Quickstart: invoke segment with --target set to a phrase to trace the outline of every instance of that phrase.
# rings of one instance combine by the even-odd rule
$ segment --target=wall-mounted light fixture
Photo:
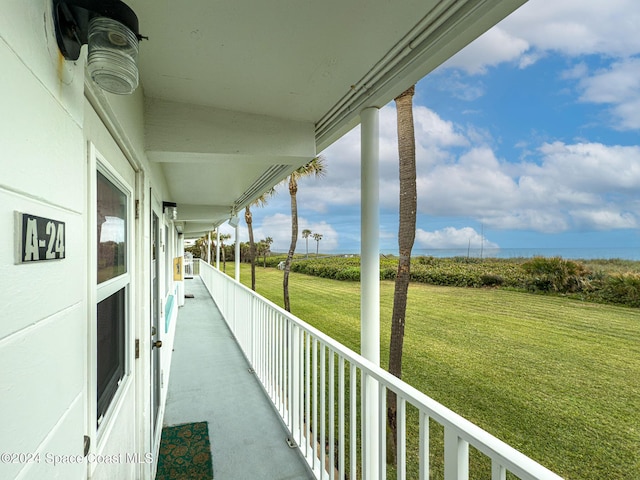
[[[234,216],[230,217],[229,221],[228,219],[228,224],[234,228],[235,228],[238,226],[239,222],[239,218],[235,213]]]
[[[69,60],[78,60],[82,44],[88,44],[87,68],[92,79],[102,89],[115,94],[129,94],[134,92],[138,85],[138,69],[137,65],[138,43],[144,37],[139,34],[137,17],[131,8],[119,0],[53,0],[53,14],[58,47],[65,58]]]
[[[174,202],[163,201],[163,213],[164,213],[168,214],[169,218],[176,220],[177,218],[177,204]]]

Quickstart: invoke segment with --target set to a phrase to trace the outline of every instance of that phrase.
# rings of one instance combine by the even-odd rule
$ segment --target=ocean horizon
[[[576,247],[572,248],[559,248],[545,247],[543,248],[532,247],[528,248],[486,248],[482,249],[478,248],[440,249],[414,249],[411,256],[456,257],[491,258],[530,258],[538,256],[549,257],[561,257],[567,259],[582,259],[586,260],[601,259],[609,259],[640,260],[640,248],[624,247],[609,247],[587,248]],[[385,252],[383,253],[397,255],[397,252]]]

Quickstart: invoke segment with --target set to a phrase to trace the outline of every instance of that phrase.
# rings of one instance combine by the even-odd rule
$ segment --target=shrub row
[[[640,274],[632,273],[616,274],[604,277],[595,281],[586,295],[586,298],[591,300],[625,305],[638,308],[640,305]]]
[[[463,287],[506,287],[541,293],[569,294],[592,301],[621,304],[640,308],[640,273],[605,273],[601,270],[593,271],[579,261],[567,260],[560,257],[536,257],[532,259],[484,259],[461,257],[446,258],[424,257],[412,258],[411,275],[412,281],[435,285]],[[335,280],[360,281],[360,257],[326,257],[306,259],[297,257],[291,267],[291,271]],[[395,280],[397,268],[397,259],[392,257],[382,257],[380,264],[380,280]],[[267,259],[267,265],[276,267],[279,262],[285,260],[287,256],[275,256]],[[629,268],[638,268],[639,262],[628,263]]]

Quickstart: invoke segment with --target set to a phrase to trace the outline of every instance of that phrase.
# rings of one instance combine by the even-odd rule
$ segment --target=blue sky
[[[561,0],[532,0],[417,84],[414,105],[419,205],[414,253],[439,248],[569,248],[640,247],[640,5],[637,0]],[[328,172],[324,178],[302,180],[298,195],[300,230],[307,228],[323,235],[319,246],[322,253],[357,252],[360,246],[360,139],[358,127],[323,152]],[[383,252],[397,251],[398,167],[394,103],[381,109],[380,247]],[[287,251],[290,239],[290,203],[287,189],[281,187],[265,208],[253,208],[256,239],[272,236],[274,251]],[[241,240],[246,241],[246,225],[241,221]],[[304,240],[298,240],[297,252],[305,252]],[[315,251],[315,242],[311,241],[308,249]]]

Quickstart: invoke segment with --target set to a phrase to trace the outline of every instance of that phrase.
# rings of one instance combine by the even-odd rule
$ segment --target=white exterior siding
[[[0,451],[20,453],[82,454],[85,421],[86,293],[86,229],[84,215],[86,207],[85,181],[86,175],[82,122],[83,63],[78,65],[58,63],[48,12],[49,2],[13,2],[3,2],[3,14],[0,19],[0,91],[0,146],[0,222],[3,226],[0,235],[0,287],[3,313],[0,328],[0,421],[3,427],[0,439]],[[63,221],[66,225],[66,258],[62,260],[15,265],[15,210]],[[82,464],[59,465],[55,470],[41,456],[41,463],[0,464],[0,478],[84,478],[86,467]]]
[[[159,201],[168,200],[165,178],[158,165],[149,163],[144,152],[143,96],[140,88],[133,96],[117,97],[90,91],[90,98],[99,98],[105,109],[99,112],[109,123],[108,130],[85,97],[84,54],[76,63],[63,60],[54,38],[50,1],[3,1],[0,21],[0,183],[0,284],[2,316],[0,327],[0,452],[41,454],[38,462],[0,463],[0,479],[152,478],[153,466],[124,461],[126,454],[158,453],[151,435],[150,390],[150,243],[151,189]],[[95,253],[95,214],[92,210],[92,182],[96,174],[92,161],[90,143],[132,189],[130,315],[128,327],[127,374],[98,433],[95,424]],[[65,259],[16,265],[16,211],[65,222],[66,244]],[[162,334],[161,364],[164,369],[161,414],[168,384],[168,376],[178,304],[176,298],[169,333]],[[53,455],[82,455],[84,435],[90,435],[92,464],[69,462],[53,465]],[[167,248],[173,249],[176,243],[173,225],[159,211],[160,219],[171,231]],[[112,463],[98,462],[101,455],[123,454],[123,461]],[[172,282],[162,282],[161,297],[176,289]],[[164,252],[160,257],[161,279],[165,279],[166,262]],[[134,339],[140,339],[140,359],[135,359]],[[140,201],[138,221],[133,216],[135,201]],[[167,258],[176,256],[172,249]]]

